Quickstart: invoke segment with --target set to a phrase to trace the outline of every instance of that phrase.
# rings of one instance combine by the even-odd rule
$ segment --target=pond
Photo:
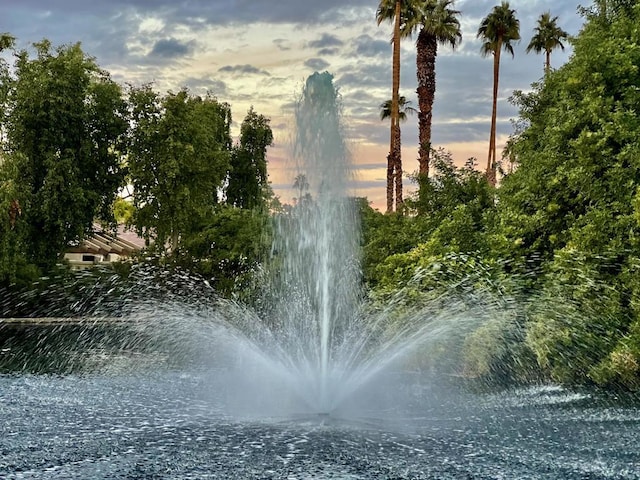
[[[310,413],[271,415],[232,413],[219,374],[201,369],[157,368],[131,368],[131,364],[143,365],[136,357],[113,357],[101,372],[58,374],[0,374],[0,479],[198,479],[215,478],[276,479],[640,479],[640,403],[547,385],[492,393],[474,393],[412,377],[392,387],[400,402],[375,409],[362,406],[321,415]]]

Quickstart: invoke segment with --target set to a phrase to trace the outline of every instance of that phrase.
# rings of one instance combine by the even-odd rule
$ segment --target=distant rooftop
[[[118,225],[116,232],[103,229],[100,225],[94,223],[94,232],[92,236],[86,238],[76,246],[69,248],[68,253],[90,253],[104,255],[115,254],[119,256],[128,256],[140,250],[146,246],[145,239],[139,236],[134,232],[129,230],[123,225]]]

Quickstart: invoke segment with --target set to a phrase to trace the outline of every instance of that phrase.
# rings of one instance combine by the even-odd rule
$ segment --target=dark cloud
[[[194,49],[195,42],[182,42],[174,38],[160,39],[155,43],[149,55],[152,57],[159,57],[168,59],[172,59],[189,55]]]
[[[341,49],[334,47],[330,47],[332,48],[323,48],[319,50],[318,50],[317,54],[321,56],[328,56],[335,55],[339,54],[340,50]]]
[[[269,76],[270,74],[266,71],[258,68],[254,66],[247,64],[242,65],[227,65],[222,67],[218,69],[219,72],[228,73],[235,75],[262,75]]]
[[[195,25],[205,22],[209,24],[226,24],[238,22],[309,23],[335,23],[336,18],[333,11],[342,8],[371,6],[370,0],[327,0],[323,2],[317,2],[294,0],[265,1],[245,0],[186,0],[114,0],[102,2],[93,2],[82,0],[21,0],[20,7],[36,12],[58,12],[75,15],[94,15],[103,19],[108,18],[114,13],[126,9],[136,12],[142,12],[184,24]],[[14,2],[1,2],[0,9],[1,18],[7,18],[15,8]]]
[[[306,44],[310,48],[316,48],[318,49],[330,47],[336,47],[343,46],[344,42],[334,35],[324,33],[319,39],[310,41]]]
[[[324,60],[320,58],[312,58],[305,61],[304,65],[316,71],[323,71],[327,69],[327,68],[330,64]]]
[[[384,55],[389,55],[391,51],[391,47],[390,42],[373,38],[371,35],[363,34],[353,39],[352,42],[353,48],[356,55],[366,57],[376,57]]]

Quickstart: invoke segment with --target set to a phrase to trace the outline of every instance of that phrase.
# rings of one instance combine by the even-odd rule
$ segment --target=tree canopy
[[[226,195],[228,203],[235,206],[248,209],[264,207],[267,198],[271,196],[268,182],[266,153],[268,148],[273,142],[273,134],[267,117],[260,115],[251,107],[242,123],[239,142],[232,152],[230,170]]]
[[[170,241],[172,250],[178,248],[181,235],[191,230],[195,221],[218,203],[219,195],[230,167],[231,138],[230,133],[231,115],[229,105],[218,102],[213,96],[190,96],[186,90],[161,96],[148,87],[132,88],[129,96],[132,126],[129,142],[128,162],[131,182],[135,191],[134,200],[135,211],[133,221],[138,232],[161,247]]]
[[[123,184],[125,175],[122,155],[127,125],[127,111],[120,87],[83,52],[78,44],[52,49],[48,40],[35,44],[37,56],[32,59],[26,51],[18,52],[15,79],[10,81],[6,108],[10,113],[5,125],[7,133],[5,168],[14,193],[9,199],[20,212],[13,228],[24,233],[22,244],[27,260],[39,266],[51,265],[68,244],[79,239],[90,230],[95,219],[114,224],[112,205],[119,187]]]

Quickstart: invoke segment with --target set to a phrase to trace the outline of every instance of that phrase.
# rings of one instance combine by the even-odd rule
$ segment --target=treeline
[[[451,295],[483,292],[498,299],[511,298],[516,305],[512,318],[476,331],[465,338],[460,369],[469,375],[520,378],[540,376],[562,382],[619,385],[633,389],[640,388],[640,85],[640,6],[635,2],[605,2],[600,8],[584,11],[585,25],[573,41],[573,55],[563,67],[550,71],[528,92],[515,92],[512,100],[520,109],[517,131],[510,138],[502,163],[503,179],[495,190],[470,163],[458,169],[445,151],[431,152],[435,171],[424,191],[406,204],[412,215],[381,215],[364,206],[365,278],[377,298],[387,302],[396,291],[410,287],[412,302],[431,291]]]
[[[2,135],[0,165],[0,285],[26,285],[55,268],[66,248],[91,234],[95,221],[109,227],[125,220],[159,252],[171,251],[174,260],[187,262],[199,272],[227,283],[220,288],[233,288],[232,283],[258,261],[268,242],[260,237],[273,195],[267,180],[266,150],[273,140],[268,118],[251,109],[242,123],[239,141],[234,144],[230,132],[232,120],[230,106],[211,95],[195,96],[184,90],[160,94],[149,85],[121,87],[82,50],[79,44],[53,48],[48,40],[34,44],[35,56],[26,51],[16,52],[13,68],[4,61],[0,64],[0,124]],[[14,39],[5,33],[0,41],[0,49],[12,49]],[[123,187],[133,187],[132,198],[122,199]]]

